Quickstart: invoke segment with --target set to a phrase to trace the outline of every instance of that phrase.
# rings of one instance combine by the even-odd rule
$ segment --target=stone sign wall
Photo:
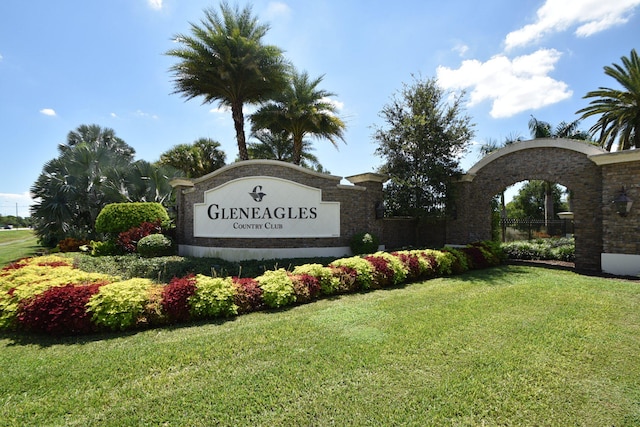
[[[251,160],[231,164],[203,177],[191,180],[181,179],[173,181],[177,202],[177,234],[180,253],[184,255],[217,257],[230,260],[279,258],[284,257],[339,256],[350,254],[349,242],[353,235],[360,232],[369,232],[383,236],[383,220],[376,217],[376,206],[382,202],[382,184],[387,178],[379,174],[367,173],[345,178],[353,185],[341,185],[341,177],[318,173],[289,163],[267,160]]]

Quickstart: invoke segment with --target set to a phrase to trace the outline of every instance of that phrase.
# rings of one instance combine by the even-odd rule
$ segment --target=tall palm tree
[[[617,150],[624,150],[634,148],[640,148],[640,59],[635,49],[632,49],[630,57],[621,57],[622,65],[615,64],[604,67],[605,74],[613,78],[621,85],[623,89],[616,89],[601,87],[595,91],[588,92],[583,98],[596,98],[591,101],[588,106],[575,112],[578,114],[582,113],[582,119],[596,115],[601,116],[589,130],[594,135],[599,134],[598,143],[609,152],[617,140]]]
[[[243,105],[264,102],[286,86],[289,67],[281,49],[275,46],[263,44],[262,39],[270,27],[265,24],[260,24],[248,6],[241,10],[237,6],[233,9],[224,1],[220,6],[220,15],[213,9],[206,9],[199,25],[191,24],[191,35],[177,35],[175,39],[182,47],[167,51],[167,55],[177,57],[180,61],[169,69],[173,72],[176,91],[188,99],[192,99],[200,96],[204,97],[203,103],[219,102],[221,106],[230,107],[235,128],[240,160],[248,160],[245,139]]]
[[[220,143],[208,138],[200,138],[192,144],[178,144],[167,151],[161,154],[159,162],[160,164],[173,167],[183,172],[187,178],[191,178],[203,176],[220,168],[225,165],[226,155],[220,148]]]
[[[288,162],[292,162],[293,154],[293,140],[287,132],[283,132],[275,133],[265,129],[254,132],[251,136],[259,142],[250,142],[248,145],[249,156],[254,159],[270,159]],[[313,150],[311,142],[305,139],[302,144],[302,148],[300,165],[318,172],[328,173],[319,162],[317,157],[310,152]]]
[[[317,88],[322,81],[323,75],[312,80],[306,72],[298,73],[294,71],[291,76],[290,84],[275,96],[272,101],[264,105],[251,116],[252,130],[255,132],[261,129],[268,129],[276,133],[284,131],[290,135],[293,141],[293,153],[292,162],[298,166],[301,162],[304,138],[308,135],[318,138],[326,138],[337,148],[337,139],[344,140],[343,133],[346,127],[344,123],[337,115],[337,107],[327,99],[336,94]]]
[[[583,131],[578,128],[580,123],[580,119],[570,122],[561,121],[554,129],[548,122],[541,121],[532,116],[528,124],[532,138],[564,138],[590,141],[590,136],[588,132]],[[544,181],[545,195],[545,221],[547,222],[554,217],[554,206],[553,193],[555,184],[548,181]],[[569,191],[569,199],[571,195]]]

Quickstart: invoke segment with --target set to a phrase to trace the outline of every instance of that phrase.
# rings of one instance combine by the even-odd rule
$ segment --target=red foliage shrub
[[[296,297],[296,301],[303,303],[308,302],[316,298],[319,294],[321,290],[321,286],[318,279],[316,277],[306,274],[299,275],[292,275],[291,277]]]
[[[0,272],[7,272],[11,270],[15,270],[20,269],[26,266],[28,264],[24,261],[28,259],[28,257],[24,257],[12,262],[1,269]]]
[[[190,318],[188,299],[195,294],[196,288],[196,281],[195,276],[191,275],[181,278],[173,278],[168,285],[163,288],[162,295],[162,306],[164,311],[170,319],[177,321],[184,321]]]
[[[423,252],[420,256],[427,261],[430,267],[428,271],[422,273],[423,278],[424,277],[435,277],[437,274],[437,260],[435,256],[430,254],[427,254]]]
[[[53,261],[51,262],[41,262],[37,263],[38,266],[45,267],[49,267],[53,268],[60,267],[67,267],[72,265],[65,261]]]
[[[132,253],[136,252],[137,244],[140,239],[152,234],[158,234],[162,232],[161,221],[157,221],[155,222],[144,222],[137,227],[133,227],[127,231],[119,233],[118,237],[116,241],[116,245],[128,253]]]
[[[93,331],[93,326],[91,322],[91,316],[86,309],[86,304],[105,282],[88,285],[78,285],[70,284],[60,287],[54,287],[20,304],[17,316],[17,321],[25,329],[31,331],[59,335],[86,334]]]
[[[476,247],[466,247],[460,249],[467,257],[469,264],[469,269],[479,269],[486,268],[490,266],[484,254],[480,248]]]
[[[357,272],[354,268],[343,266],[331,266],[333,276],[338,277],[339,281],[338,292],[353,292],[359,290],[359,283],[357,280]]]
[[[396,256],[403,264],[408,269],[407,280],[413,280],[419,278],[421,274],[421,270],[419,260],[417,255],[404,253],[392,253],[392,255]]]
[[[393,283],[394,273],[393,269],[389,266],[389,262],[385,258],[371,255],[363,258],[366,260],[372,265],[373,269],[373,281],[372,288],[381,288],[389,286]]]
[[[264,307],[264,303],[262,297],[263,292],[256,280],[252,278],[243,278],[233,277],[233,281],[235,289],[234,302],[238,307],[238,312],[240,313],[260,310]]]
[[[85,245],[89,245],[90,241],[86,240],[82,240],[73,238],[66,238],[58,243],[58,247],[61,252],[79,252],[79,247]]]

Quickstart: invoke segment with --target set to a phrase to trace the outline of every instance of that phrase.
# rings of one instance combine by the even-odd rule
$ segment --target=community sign
[[[340,203],[322,201],[322,190],[280,178],[265,176],[253,176],[236,179],[204,192],[204,203],[194,203],[194,237],[225,238],[289,238],[340,237]]]

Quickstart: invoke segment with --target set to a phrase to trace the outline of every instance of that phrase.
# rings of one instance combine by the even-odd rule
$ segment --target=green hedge
[[[97,232],[115,235],[119,233],[124,232],[145,222],[154,222],[159,220],[161,222],[167,222],[169,218],[167,211],[160,203],[152,202],[134,202],[130,203],[114,203],[106,205],[97,216],[95,226]]]
[[[0,270],[0,330],[20,330],[62,335],[99,331],[126,330],[194,319],[207,319],[231,316],[265,307],[278,308],[312,301],[322,296],[384,288],[443,275],[462,273],[472,268],[483,268],[498,265],[503,257],[498,246],[485,243],[479,243],[462,248],[435,250],[417,250],[388,253],[383,252],[335,260],[327,266],[316,264],[301,265],[291,270],[280,268],[265,271],[254,279],[244,279],[188,274],[173,278],[168,284],[154,283],[151,279],[137,278],[124,279],[118,276],[84,272],[73,266],[71,258],[59,255],[23,259]]]

